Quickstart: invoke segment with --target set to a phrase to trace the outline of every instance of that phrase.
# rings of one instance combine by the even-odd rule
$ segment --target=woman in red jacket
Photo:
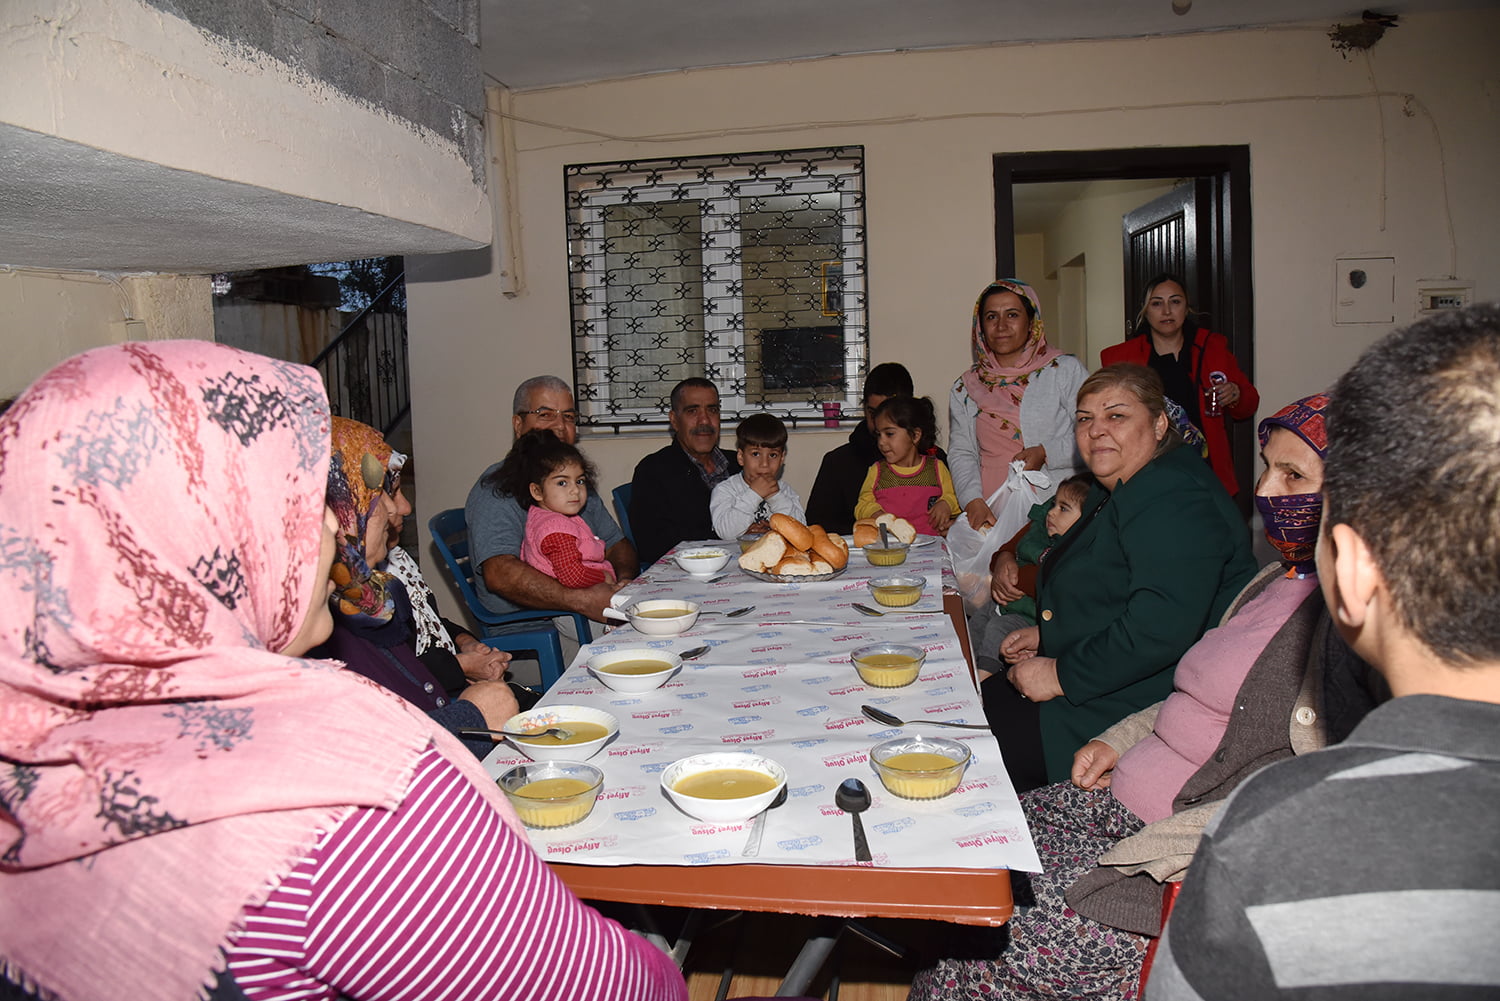
[[[1103,350],[1100,363],[1105,366],[1125,362],[1149,366],[1161,376],[1168,398],[1180,404],[1193,424],[1202,430],[1208,445],[1208,458],[1212,469],[1231,496],[1238,492],[1228,434],[1228,418],[1239,420],[1251,418],[1259,405],[1258,392],[1239,367],[1223,335],[1198,327],[1181,280],[1166,274],[1151,279],[1132,335],[1122,343]],[[1216,393],[1218,414],[1214,412],[1209,393]]]

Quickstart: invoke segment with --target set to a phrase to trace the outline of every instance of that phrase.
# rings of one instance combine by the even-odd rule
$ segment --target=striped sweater
[[[1169,920],[1148,986],[1149,1000],[1264,998],[1312,999],[1493,998],[1500,996],[1500,761],[1500,705],[1421,695],[1398,698],[1374,710],[1342,744],[1269,767],[1242,784],[1210,826]]]
[[[533,1001],[678,1001],[687,997],[681,974],[665,954],[579,902],[460,773],[431,748],[419,760],[403,803],[397,810],[357,809],[317,844],[261,906],[246,909],[244,927],[226,947],[231,973],[250,1001],[351,998],[359,1001],[521,999]]]

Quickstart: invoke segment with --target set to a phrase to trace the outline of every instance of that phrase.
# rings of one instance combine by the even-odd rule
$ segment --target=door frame
[[[1013,275],[1015,270],[1013,189],[1016,184],[1066,181],[1210,176],[1222,179],[1218,208],[1222,229],[1219,254],[1204,270],[1220,293],[1220,315],[1230,319],[1223,331],[1242,370],[1255,382],[1250,182],[1250,149],[1248,145],[1161,147],[999,153],[993,155],[996,275]],[[1252,501],[1256,449],[1253,420],[1230,423],[1237,477],[1241,485],[1237,503],[1248,514]]]

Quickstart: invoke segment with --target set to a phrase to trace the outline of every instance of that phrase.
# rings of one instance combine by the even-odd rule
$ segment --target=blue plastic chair
[[[634,548],[635,545],[634,538],[629,519],[629,511],[632,494],[632,483],[627,483],[614,488],[612,492],[613,503],[620,526],[625,537]]]
[[[493,612],[482,604],[475,589],[464,509],[457,508],[441,511],[429,519],[429,530],[437,548],[460,591],[471,616],[481,624],[479,639],[493,648],[510,652],[533,651],[538,659],[542,689],[550,688],[561,676],[566,666],[563,660],[560,640],[553,618],[566,615],[572,616],[580,643],[589,643],[592,637],[589,619],[580,613],[557,610],[522,609],[516,612],[503,614]],[[526,628],[513,628],[523,623]]]

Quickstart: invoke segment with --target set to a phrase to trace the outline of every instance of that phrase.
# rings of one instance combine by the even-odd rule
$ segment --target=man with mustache
[[[717,387],[705,378],[685,378],[672,390],[670,419],[674,441],[643,458],[634,469],[629,517],[642,567],[648,567],[681,541],[715,538],[710,509],[710,499],[714,485],[741,471],[737,458],[720,450],[720,402]]]

